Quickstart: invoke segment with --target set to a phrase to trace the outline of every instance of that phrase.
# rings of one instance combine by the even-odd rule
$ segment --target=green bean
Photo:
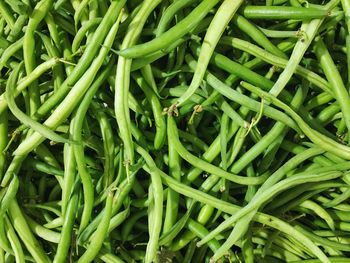
[[[179,140],[178,135],[177,129],[175,121],[171,118],[169,118],[168,126],[169,132],[168,136],[172,136],[171,137],[174,143],[174,146],[176,150],[182,158],[189,162],[196,167],[199,167],[204,170],[210,173],[215,174],[220,177],[222,177],[230,181],[245,185],[252,185],[259,184],[266,179],[262,177],[251,178],[239,176],[225,171],[203,160],[196,157],[187,151],[183,146]]]
[[[114,155],[114,148],[115,148],[112,129],[109,123],[109,121],[106,115],[96,103],[92,102],[92,108],[100,124],[100,127],[102,135],[104,151],[104,175],[105,179],[104,180],[104,185],[106,186],[110,185],[113,180],[114,174],[114,167],[113,163]]]
[[[245,135],[246,133],[246,128],[241,127],[238,131],[234,139],[234,141],[231,149],[233,149],[229,152],[229,156],[228,163],[233,163],[237,157],[240,151],[241,150],[246,137]]]
[[[119,213],[118,213],[110,219],[108,233],[110,233],[117,227],[125,221],[129,215],[130,211],[130,207],[128,205],[128,208],[123,211]],[[79,236],[78,241],[77,243],[80,245],[84,245],[87,241],[91,239],[91,236],[96,228],[99,222],[96,220],[91,223],[87,227]],[[101,218],[103,214],[102,212],[95,218]],[[126,227],[122,229],[126,232]]]
[[[116,23],[111,30],[106,38],[104,46],[101,49],[101,51],[98,56],[93,62],[90,68],[85,72],[83,76],[73,87],[69,93],[65,98],[62,103],[60,103],[48,119],[43,124],[50,128],[55,128],[71,113],[75,106],[79,103],[81,98],[84,94],[86,90],[91,84],[98,70],[101,66],[111,46],[117,32],[119,23]],[[41,135],[35,132],[20,145],[15,152],[15,155],[23,155],[27,152],[36,147],[44,139]]]
[[[10,85],[7,85],[5,93],[5,98],[7,102],[9,108],[12,113],[18,119],[23,123],[39,133],[46,138],[47,138],[53,141],[64,143],[71,143],[73,142],[61,136],[44,126],[39,123],[34,121],[17,107],[13,94],[15,93],[14,86]],[[10,79],[8,83],[13,83]],[[21,68],[19,65],[18,69],[20,70]],[[11,76],[15,77],[15,75],[11,75]],[[15,79],[14,82],[16,81]]]
[[[93,204],[93,198],[94,194],[91,180],[89,173],[85,166],[85,161],[81,162],[84,158],[84,152],[83,146],[81,143],[81,134],[80,132],[82,124],[83,117],[92,98],[101,83],[105,80],[107,75],[111,68],[111,64],[107,68],[96,80],[92,85],[90,89],[85,96],[79,107],[77,112],[75,116],[75,121],[73,121],[72,132],[73,133],[72,138],[80,142],[80,145],[76,145],[72,147],[74,154],[79,173],[82,179],[83,184],[84,194],[85,203],[82,217],[82,221],[80,227],[80,231],[85,228],[89,219]],[[118,29],[118,22],[116,28],[116,30]],[[112,34],[116,34],[115,30]],[[72,183],[72,181],[69,182]]]
[[[51,42],[50,38],[43,34],[39,32],[37,34],[39,35],[47,51],[48,55],[52,58],[58,57],[60,56],[60,52],[58,50]],[[57,90],[61,85],[63,81],[63,66],[60,64],[58,64],[53,67],[54,86],[54,90]]]
[[[18,190],[19,186],[19,181],[17,176],[14,176],[9,185],[7,188],[5,195],[2,197],[1,202],[0,216],[6,215],[5,214],[11,203],[14,199]]]
[[[126,197],[129,193],[134,184],[136,174],[138,171],[143,165],[143,161],[141,158],[133,168],[132,173],[129,178],[125,178],[121,183],[119,187],[119,191],[116,192],[113,202],[113,213],[111,214],[115,215],[118,212],[122,205]]]
[[[179,195],[171,189],[169,189],[167,199],[167,203],[166,207],[164,223],[163,228],[163,234],[169,231],[171,228],[175,223],[178,215],[179,203]],[[170,136],[168,136],[168,144],[169,164],[168,163],[169,169],[169,173],[174,179],[179,180],[181,179],[181,161],[177,152],[174,146],[173,141],[169,139]]]
[[[124,261],[117,256],[111,253],[104,252],[100,252],[98,255],[100,259],[107,263],[123,263],[126,261]]]
[[[191,219],[188,220],[187,228],[192,232],[187,232],[196,236],[201,237],[205,236],[209,231],[201,224]],[[208,242],[208,246],[210,247],[212,251],[216,251],[220,247],[220,243],[216,240],[212,240],[211,242]]]
[[[227,115],[224,113],[221,118],[220,124],[220,142],[222,165],[222,169],[226,171],[227,169],[227,140],[226,133],[228,129],[229,125],[229,120],[228,115]]]
[[[95,232],[93,235],[93,238],[94,242],[91,242],[84,253],[79,259],[78,262],[92,262],[99,252],[102,246],[103,242],[106,237],[107,232],[108,233],[109,224],[112,214],[113,193],[110,193],[107,195],[105,208],[104,213],[104,215]]]
[[[333,207],[335,209],[342,211],[348,211],[349,209],[349,208],[348,204],[344,203],[338,205]],[[329,202],[330,199],[327,198],[320,195],[315,197],[315,200],[320,201],[320,202],[325,203]]]
[[[184,36],[192,30],[209,12],[219,1],[217,0],[204,0],[189,14],[185,18],[179,22],[174,26],[167,31],[162,34],[158,37],[152,40],[147,43],[140,44],[132,47],[122,47],[122,50],[118,52],[122,56],[126,58],[134,58],[144,56],[165,48],[169,46],[170,43],[173,43]]]
[[[74,220],[75,218],[78,205],[78,195],[74,193],[68,202],[68,203],[65,210],[65,215],[63,224],[61,232],[61,236],[58,245],[57,249],[57,253],[56,253],[53,261],[54,263],[65,262],[67,257],[68,251],[70,247],[71,241],[71,234],[74,224]]]
[[[162,178],[165,182],[168,185],[176,191],[182,194],[199,201],[213,206],[213,207],[231,214],[236,214],[240,208],[236,206],[216,198],[197,190],[180,183],[174,180],[162,172],[160,170]],[[281,231],[287,234],[298,238],[298,241],[300,241],[308,246],[316,256],[322,258],[325,262],[329,262],[327,258],[319,248],[304,235],[294,229],[294,228],[282,221],[277,218],[259,213],[257,213],[254,220],[256,220],[264,224],[278,228]]]
[[[50,262],[48,257],[44,252],[38,242],[34,237],[20,209],[16,200],[13,200],[10,205],[8,211],[9,215],[11,219],[14,224],[13,226],[21,239],[30,253],[37,262]]]
[[[23,32],[23,28],[27,22],[28,18],[28,14],[27,13],[23,13],[17,17],[16,21],[10,33],[7,38],[10,42],[15,42],[21,36]],[[22,9],[25,10],[25,8]]]
[[[180,130],[179,131],[179,137],[191,143],[200,149],[204,151],[206,151],[208,149],[208,145],[203,141],[199,138],[188,132],[187,132]]]
[[[307,236],[311,239],[316,241],[316,242],[333,248],[338,250],[347,251],[349,250],[349,248],[347,244],[343,244],[339,242],[337,242],[331,241],[325,238],[320,237],[312,232],[313,231],[307,231],[302,227],[298,225],[297,224],[296,229],[301,232]]]
[[[242,251],[243,257],[245,261],[245,262],[250,263],[254,262],[254,255],[252,239],[252,232],[248,230],[242,242]]]
[[[140,69],[146,65],[147,65],[164,56],[176,48],[176,47],[181,46],[183,45],[186,39],[183,37],[178,39],[177,39],[173,42],[165,49],[158,50],[153,53],[152,53],[141,58],[137,58],[133,60],[133,62],[131,66],[131,70],[132,72],[136,70]],[[153,70],[154,72],[154,67]]]
[[[272,54],[286,59],[286,55],[279,49],[265,36],[263,32],[257,28],[254,24],[250,23],[246,18],[237,14],[237,15],[234,16],[233,21],[236,26],[237,26],[244,32],[251,37],[254,41],[265,49]]]
[[[67,33],[72,36],[75,36],[76,32],[73,24],[69,21],[65,15],[59,14],[60,15],[56,15],[55,20],[56,24],[61,28],[64,29],[65,33]]]
[[[244,95],[232,89],[228,86],[223,83],[213,75],[207,72],[205,77],[208,82],[208,84],[218,91],[223,95],[231,100],[232,100],[257,112],[261,111],[261,104],[255,101],[256,100],[251,99]],[[290,119],[290,117],[279,111],[278,111],[271,107],[264,105],[264,113],[265,115],[283,123],[295,130],[300,130],[296,126],[293,120]],[[191,67],[195,63],[193,59],[187,54],[186,58],[189,62]]]
[[[134,73],[133,76],[138,84],[145,94],[147,99],[151,105],[155,123],[156,127],[156,132],[154,142],[154,148],[156,149],[160,149],[163,145],[165,141],[166,137],[166,124],[164,116],[162,113],[162,110],[161,105],[156,93],[152,90],[143,78],[139,75]]]
[[[2,16],[6,21],[6,23],[10,26],[11,30],[13,28],[15,23],[15,19],[12,14],[5,2],[2,0],[0,2],[0,12]]]
[[[335,198],[331,201],[327,203],[323,204],[323,206],[328,207],[332,207],[338,205],[343,202],[347,200],[349,198],[350,194],[350,189],[348,189],[341,194]]]
[[[30,228],[33,232],[35,234],[41,238],[50,242],[54,243],[58,243],[60,239],[61,236],[60,233],[56,232],[46,228],[39,224],[34,220],[27,216],[25,216],[25,218]]]
[[[299,115],[294,112],[291,108],[279,100],[275,97],[263,91],[259,91],[254,87],[247,83],[242,85],[246,88],[252,88],[251,91],[257,92],[259,96],[263,96],[266,100],[267,98],[278,107],[282,107],[288,112],[290,116],[293,116],[293,118],[298,124],[305,134],[312,141],[317,145],[326,150],[342,158],[346,159],[350,159],[350,151],[347,146],[342,145],[316,131],[311,128],[301,119]]]
[[[90,1],[89,6],[89,19],[96,18],[99,14],[98,2],[96,1]]]
[[[1,53],[0,64],[0,69],[1,71],[11,57],[16,55],[17,51],[21,49],[23,44],[23,37],[22,37],[12,44],[6,48],[2,54]]]
[[[24,91],[26,87],[30,85],[32,83],[44,73],[55,65],[59,62],[59,58],[53,58],[46,61],[44,62],[38,66],[28,75],[19,81],[18,85],[15,85],[16,88],[11,95],[15,98],[22,92]],[[6,92],[5,92],[0,95],[0,113],[2,113],[7,107],[7,102],[5,96],[6,96]],[[17,70],[20,70],[22,64],[19,64]],[[15,78],[14,76],[14,81],[17,81],[17,77]]]
[[[53,0],[44,0],[46,1],[41,1],[36,5],[30,18],[25,33],[23,41],[23,55],[26,72],[28,74],[34,70],[36,64],[35,59],[35,46],[34,33],[39,24],[44,18],[49,11],[53,4]],[[40,94],[36,83],[34,82],[31,86],[29,90],[30,103],[30,107],[31,115],[36,111],[40,104]]]
[[[276,190],[276,193],[285,189],[286,189],[287,185],[300,184],[307,182],[327,180],[335,178],[342,176],[342,173],[336,172],[328,172],[330,173],[318,174],[310,174],[294,176],[290,178],[281,181],[273,186],[267,191],[263,192],[259,197],[259,200],[255,203],[262,203],[270,198]],[[198,244],[200,245],[213,238],[217,234],[219,233],[228,226],[232,225],[243,213],[250,213],[248,212],[242,212],[245,210],[244,208],[238,212],[228,220],[227,220],[214,230],[207,236],[201,240]],[[227,241],[223,245],[216,253],[214,256],[214,260],[220,258],[227,250],[230,247],[237,241],[237,232],[233,231]],[[251,201],[250,205],[253,206]],[[239,231],[243,231],[240,228]],[[266,199],[264,198],[266,194]]]
[[[349,45],[347,0],[331,0],[327,3],[310,3],[303,0],[267,0],[257,7],[253,1],[213,0],[130,1],[122,0],[104,1],[0,0],[0,178],[0,262],[58,262],[75,261],[100,262],[171,261],[225,262],[289,262],[316,259],[320,262],[328,262],[347,255],[350,242],[348,213],[350,209],[347,199],[350,195],[350,149],[347,144],[350,134],[346,115]]]
[[[89,1],[87,0],[83,0],[75,7],[74,20],[75,28],[77,28],[77,26],[80,20],[81,20],[82,25],[86,19],[87,21],[87,11],[86,7],[89,3]]]
[[[287,68],[290,63],[290,60],[287,61],[282,58],[276,56],[271,54],[264,50],[246,41],[235,38],[223,37],[221,43],[234,46],[236,48],[246,51],[248,51],[255,56],[273,65],[284,68],[284,72],[289,72],[289,68]],[[333,92],[330,87],[329,83],[323,79],[318,75],[296,64],[295,73],[296,73],[304,77],[311,82],[328,93],[333,94]],[[277,81],[271,89],[270,87],[270,93],[276,95],[274,91]],[[282,91],[282,88],[278,93]],[[294,69],[293,72],[294,74]]]
[[[268,210],[272,209],[276,209],[276,213],[282,213],[291,209],[292,209],[297,206],[302,202],[305,200],[314,196],[326,189],[330,187],[326,186],[323,188],[319,188],[315,190],[310,189],[310,192],[306,193],[303,195],[301,194],[310,188],[310,184],[302,187],[298,188],[298,190],[294,190],[294,192],[290,192],[290,191],[285,194],[284,198],[281,198],[278,202],[276,201],[271,203],[271,205]],[[330,211],[327,211],[333,216],[335,214]],[[304,191],[300,191],[300,189],[304,189]],[[320,187],[323,184],[319,184]],[[298,196],[298,199],[294,198]],[[336,219],[339,216],[335,216]],[[283,207],[281,206],[284,205]]]
[[[54,18],[51,13],[48,13],[45,17],[45,21],[48,27],[50,34],[55,45],[59,50],[61,49],[60,40],[57,26],[55,23]]]
[[[285,132],[285,125],[281,123],[276,123],[271,129],[268,134],[267,134],[256,144],[245,154],[239,159],[238,159],[230,169],[231,173],[239,173],[242,169],[259,155],[262,151],[266,149],[267,146],[273,142],[277,136]]]
[[[0,246],[4,251],[8,253],[11,252],[11,254],[13,254],[13,250],[9,241],[6,234],[5,221],[4,223],[5,219],[4,217],[1,217],[0,222],[1,223],[0,228],[0,234],[1,232],[0,239]]]
[[[62,202],[61,209],[62,215],[65,215],[69,202],[74,182],[76,169],[76,165],[75,161],[74,152],[72,145],[66,144],[65,143],[63,151],[64,165],[64,177],[63,175],[64,180],[62,186]],[[70,132],[71,134],[72,132],[72,126]]]
[[[83,75],[88,76],[84,74],[91,64],[94,59],[99,49],[96,48],[96,46],[100,46],[103,42],[106,37],[112,26],[116,21],[120,15],[121,10],[127,0],[119,0],[117,1],[113,1],[109,7],[108,11],[98,27],[95,32],[92,39],[86,47],[84,52],[77,65],[72,71],[68,77],[57,92],[48,98],[42,106],[38,110],[35,116],[40,117],[44,115],[48,112],[62,100],[67,94],[70,90],[72,85],[74,85],[78,80],[82,83],[82,79],[79,80]],[[103,45],[102,49],[103,51],[107,43],[105,42]]]
[[[25,261],[23,250],[20,242],[8,218],[9,217],[5,217],[5,221],[6,233],[12,248],[15,256],[16,262],[24,263]]]
[[[310,200],[306,200],[301,203],[300,206],[311,210],[315,212],[318,216],[325,220],[328,225],[333,231],[335,230],[333,218],[328,214],[326,210],[316,203]]]
[[[331,94],[324,92],[323,92],[309,100],[305,106],[305,110],[310,111],[317,107],[327,103],[333,100],[333,96]]]
[[[158,97],[160,97],[156,82],[155,81],[152,69],[152,66],[149,64],[148,64],[141,68],[141,73],[146,82],[151,88],[157,96]]]
[[[38,171],[43,172],[47,174],[54,175],[59,177],[63,177],[64,175],[64,171],[55,167],[39,161],[37,161],[33,159],[27,159],[24,164],[24,169],[34,169]]]
[[[237,123],[240,127],[248,127],[250,124],[244,120],[243,119],[240,115],[240,114],[235,111],[230,105],[230,104],[223,99],[221,98],[216,101],[216,103],[220,108],[232,121]]]
[[[6,157],[4,150],[5,150],[8,143],[8,115],[7,111],[5,111],[0,113],[0,139],[1,137],[0,146],[0,178],[4,177],[3,176],[3,173],[5,169]]]
[[[335,103],[325,108],[319,113],[315,119],[317,120],[324,125],[327,125],[337,113],[339,113],[341,110],[338,104]]]
[[[303,20],[316,19],[320,19],[324,18],[329,15],[329,11],[325,10],[313,8],[296,7],[284,6],[245,6],[241,11],[246,18],[251,19],[268,19],[272,20],[279,19],[294,19]]]
[[[181,0],[179,1],[175,1],[170,5],[167,8],[163,13],[157,27],[156,33],[156,37],[158,37],[163,34],[166,30],[171,21],[176,14],[178,12],[185,7],[190,5],[195,2],[197,1],[195,0]]]
[[[344,113],[350,110],[349,106],[350,100],[349,94],[348,94],[340,75],[327,49],[324,44],[320,38],[315,38],[315,52],[318,58],[327,78],[332,86],[334,93],[335,97],[339,104],[343,113],[343,117],[345,121],[347,128],[350,129],[350,117]],[[349,139],[350,141],[350,133],[348,133]]]
[[[110,233],[112,231],[126,220],[130,212],[129,206],[128,208],[112,217],[110,221],[109,226],[108,233]]]
[[[260,27],[258,27],[261,32],[267,37],[270,38],[287,38],[291,37],[292,38],[296,38],[297,36],[297,32],[299,31],[285,31],[273,30]]]
[[[157,170],[155,170],[152,166],[148,168],[151,168],[150,172],[152,184],[153,202],[153,209],[151,210],[153,214],[153,220],[148,223],[153,225],[153,229],[150,232],[150,238],[146,249],[145,262],[152,262],[155,258],[158,247],[158,242],[162,224],[162,207],[163,202],[162,185],[160,176]],[[145,150],[138,146],[137,145],[136,150],[146,161],[150,158],[148,154]]]
[[[147,215],[147,210],[142,210],[135,213],[133,214],[125,224],[122,230],[121,231],[121,238],[123,241],[127,241],[127,239],[131,232],[133,228],[139,220]]]
[[[72,150],[74,155],[75,163],[81,179],[83,187],[84,201],[84,206],[81,218],[80,227],[79,226],[80,233],[87,226],[92,212],[93,206],[94,194],[94,190],[92,181],[91,176],[87,168],[84,153],[84,148],[82,144],[82,136],[80,132],[82,123],[79,119],[80,116],[76,114],[73,118],[72,122],[72,136],[79,144],[72,146]]]
[[[214,208],[213,207],[208,205],[204,205],[200,211],[197,217],[197,221],[192,220],[189,218],[187,222],[187,225],[188,231],[185,232],[176,242],[171,245],[171,249],[175,251],[179,250],[190,242],[199,232],[200,234],[198,235],[202,236],[204,231],[205,233],[209,232],[204,228],[203,224],[204,226],[208,221],[214,210]],[[207,244],[213,249],[217,249],[217,242],[213,240],[212,244]],[[192,221],[192,225],[190,221],[190,219]]]
[[[43,225],[45,228],[52,229],[60,227],[62,227],[63,223],[63,219],[62,217],[58,217],[49,222]]]
[[[77,32],[73,40],[72,45],[72,51],[73,53],[77,52],[82,41],[84,37],[87,32],[95,27],[102,22],[102,18],[94,18],[85,22],[82,26]]]
[[[1,186],[3,187],[7,186],[8,182],[11,180],[14,173],[12,172],[18,172],[20,165],[24,159],[26,157],[22,156],[18,156],[20,157],[14,158],[14,159],[11,163],[7,169],[3,178],[2,179]],[[20,65],[11,73],[10,77],[11,77],[6,85],[15,85],[19,72],[21,68]],[[7,147],[9,147],[4,145],[5,149],[4,148],[4,152]]]
[[[291,55],[293,59],[288,61],[286,67],[279,77],[274,86],[270,91],[270,93],[276,96],[282,91],[294,72],[303,56],[306,50],[315,36],[316,33],[322,22],[322,19],[315,19],[310,22],[306,22],[302,24],[301,30],[305,35],[300,39],[298,41],[295,46]],[[330,1],[326,6],[327,9],[332,6],[337,1]]]
[[[195,92],[198,88],[203,78],[208,65],[212,54],[218,42],[226,27],[242,3],[241,0],[237,1],[233,0],[225,0],[218,9],[211,23],[210,24],[202,44],[201,49],[198,60],[192,80],[190,85],[186,92],[179,97],[176,103],[170,109],[171,112],[174,107],[179,107],[185,103]]]
[[[211,163],[220,152],[220,137],[218,136],[209,147],[205,152],[202,157],[205,160]],[[190,171],[187,176],[187,177],[189,181],[193,181],[200,175],[203,170],[199,168],[193,167]],[[232,122],[227,135],[228,139],[231,139],[237,131],[239,127],[233,122]]]
[[[189,245],[186,251],[183,261],[185,263],[190,263],[193,257],[194,253],[196,249],[196,244],[193,240]]]
[[[115,97],[114,104],[115,114],[119,129],[121,138],[124,144],[125,150],[125,158],[126,162],[134,163],[134,148],[130,128],[130,115],[127,103],[127,98],[129,90],[129,83],[131,63],[132,61],[123,57],[119,57],[117,66],[115,82]],[[134,26],[127,32],[122,44],[122,48],[126,48],[135,44],[148,17],[152,11],[160,2],[159,0],[153,1],[149,1],[144,2],[140,10],[134,18],[132,22]]]

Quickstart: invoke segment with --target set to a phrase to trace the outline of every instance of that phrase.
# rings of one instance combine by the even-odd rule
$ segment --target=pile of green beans
[[[0,263],[49,262],[165,263],[216,262],[314,263],[350,262],[350,0],[305,1],[300,0],[63,0],[0,0]]]

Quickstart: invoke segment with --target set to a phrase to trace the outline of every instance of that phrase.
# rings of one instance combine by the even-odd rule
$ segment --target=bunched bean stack
[[[147,262],[272,262],[342,262],[350,261],[350,1],[258,0],[89,0],[0,0],[0,262]]]

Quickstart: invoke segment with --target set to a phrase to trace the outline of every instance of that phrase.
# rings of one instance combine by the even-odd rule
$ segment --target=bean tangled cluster
[[[295,262],[350,262],[350,93],[350,0],[311,1],[297,0],[137,0],[0,0],[0,262],[112,262],[161,262]]]

